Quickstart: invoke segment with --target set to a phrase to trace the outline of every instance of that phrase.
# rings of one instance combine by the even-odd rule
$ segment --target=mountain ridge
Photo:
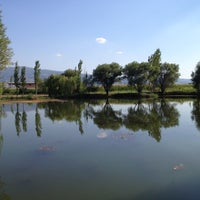
[[[10,82],[12,76],[13,77],[14,75],[14,71],[15,67],[8,67],[0,73],[0,81],[3,82]],[[55,70],[45,69],[41,69],[40,76],[40,77],[42,80],[47,79],[50,75],[55,74],[62,74],[63,72],[64,71]],[[34,68],[28,67],[26,67],[26,81],[29,82],[34,82]],[[179,84],[187,84],[191,83],[191,79],[183,78],[179,78],[176,83]],[[19,67],[19,75],[20,77],[22,67]],[[122,81],[122,84],[127,84],[127,81]],[[83,74],[82,77],[84,76]]]

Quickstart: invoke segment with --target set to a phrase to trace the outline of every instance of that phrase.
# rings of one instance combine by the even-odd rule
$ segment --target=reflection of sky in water
[[[31,200],[34,199],[48,200],[55,199],[71,199],[75,200],[90,199],[98,200],[103,199],[132,199],[187,199],[188,195],[199,195],[198,189],[199,181],[199,168],[200,162],[198,158],[200,151],[200,135],[195,125],[195,122],[191,120],[192,103],[188,101],[183,103],[175,103],[175,107],[180,115],[178,118],[178,125],[165,128],[161,127],[161,140],[158,142],[150,136],[147,130],[142,130],[134,131],[127,129],[123,124],[118,130],[106,129],[99,129],[97,124],[94,123],[93,118],[86,120],[82,111],[81,120],[84,132],[82,135],[79,131],[80,122],[76,120],[70,122],[65,119],[55,120],[53,121],[48,117],[43,108],[39,109],[42,127],[42,132],[41,137],[37,136],[35,128],[35,105],[28,106],[27,119],[27,132],[22,131],[17,137],[15,125],[15,115],[7,109],[6,116],[2,118],[3,147],[0,162],[0,175],[5,183],[4,190],[14,199],[20,200],[27,199]],[[131,104],[111,104],[113,111],[121,111],[123,115],[127,115],[129,106],[135,106]],[[94,106],[95,111],[101,110],[103,106]],[[182,169],[174,170],[174,167],[182,165]]]

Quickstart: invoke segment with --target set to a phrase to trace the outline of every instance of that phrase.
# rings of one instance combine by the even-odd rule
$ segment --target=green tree
[[[21,82],[21,90],[23,95],[24,95],[26,88],[26,67],[22,67],[21,72],[20,80]]]
[[[14,84],[16,88],[16,92],[18,96],[19,93],[20,84],[19,71],[19,67],[17,62],[15,63],[14,76]]]
[[[148,78],[150,86],[153,92],[154,90],[155,92],[156,85],[157,87],[159,72],[160,74],[161,60],[161,53],[160,49],[157,49],[148,59],[149,67],[149,71],[148,69],[149,74]]]
[[[64,76],[69,78],[77,76],[76,75],[76,70],[71,69],[67,69],[67,71],[66,69],[62,75],[64,75]]]
[[[82,84],[81,79],[82,66],[83,62],[81,59],[78,64],[77,80],[77,93],[80,93],[81,89],[81,82]]]
[[[54,97],[58,96],[59,92],[58,94],[59,86],[59,75],[50,75],[46,81],[46,85],[48,89],[48,94],[50,97]]]
[[[48,89],[48,93],[50,97],[65,97],[69,96],[74,95],[77,89],[76,82],[76,77],[69,75],[71,76],[57,75],[52,75],[47,79],[46,84],[46,85]],[[71,74],[71,71],[70,72]]]
[[[6,68],[6,66],[10,64],[13,53],[11,48],[9,47],[10,43],[11,43],[9,39],[6,35],[6,29],[2,21],[2,15],[0,10],[0,71],[1,71]]]
[[[192,79],[191,78],[193,86],[195,88],[198,94],[199,97],[200,95],[200,62],[197,63],[194,73],[193,71],[191,75]]]
[[[35,90],[35,94],[37,95],[38,90],[38,86],[40,79],[40,65],[39,61],[36,61],[35,63],[34,72],[34,76]]]
[[[117,81],[119,76],[122,74],[122,70],[121,66],[117,63],[112,63],[110,64],[106,64],[98,65],[96,69],[94,70],[93,71],[93,77],[95,82],[101,84],[106,92],[107,98],[110,90],[113,84]]]
[[[179,77],[180,76],[179,71],[179,66],[177,64],[163,63],[161,66],[160,75],[159,73],[158,82],[158,87],[160,88],[161,92],[161,94],[165,94],[164,93],[166,89],[167,88],[173,85],[174,85],[174,84]]]
[[[87,72],[83,78],[83,83],[84,87],[88,92],[91,91],[94,85],[93,76],[92,75],[88,75]]]
[[[134,62],[127,64],[123,70],[125,77],[126,78],[128,79],[128,83],[129,85],[134,87],[137,91],[140,96],[144,88],[147,81],[148,71],[148,63],[142,62],[143,63],[139,63],[135,61]]]

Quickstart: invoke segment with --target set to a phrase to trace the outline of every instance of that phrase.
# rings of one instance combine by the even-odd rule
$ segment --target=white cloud
[[[97,39],[96,37],[96,42],[100,44],[104,44],[108,41],[106,39],[102,37],[98,37]]]
[[[116,54],[121,55],[124,53],[121,51],[117,51]]]
[[[61,53],[57,53],[56,56],[57,57],[62,57],[62,54]]]

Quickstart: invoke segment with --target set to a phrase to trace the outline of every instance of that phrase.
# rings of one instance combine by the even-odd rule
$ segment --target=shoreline
[[[106,99],[106,94],[100,93],[102,94],[94,93],[88,93],[86,94],[82,94],[66,98],[62,98],[58,97],[59,98],[54,97],[52,98],[45,94],[32,95],[31,97],[28,95],[1,95],[0,98],[0,102],[1,104],[22,103],[28,103],[57,102],[64,102],[70,100],[99,100]],[[176,93],[172,93],[168,92],[170,93],[165,93],[164,95],[160,95],[160,93],[144,93],[139,96],[137,93],[118,93],[110,94],[108,98],[109,99],[126,99],[130,100],[145,99],[159,99],[163,98],[170,99],[184,99],[189,98],[191,99],[198,98],[197,94],[193,92],[186,92],[180,93],[174,92]]]

